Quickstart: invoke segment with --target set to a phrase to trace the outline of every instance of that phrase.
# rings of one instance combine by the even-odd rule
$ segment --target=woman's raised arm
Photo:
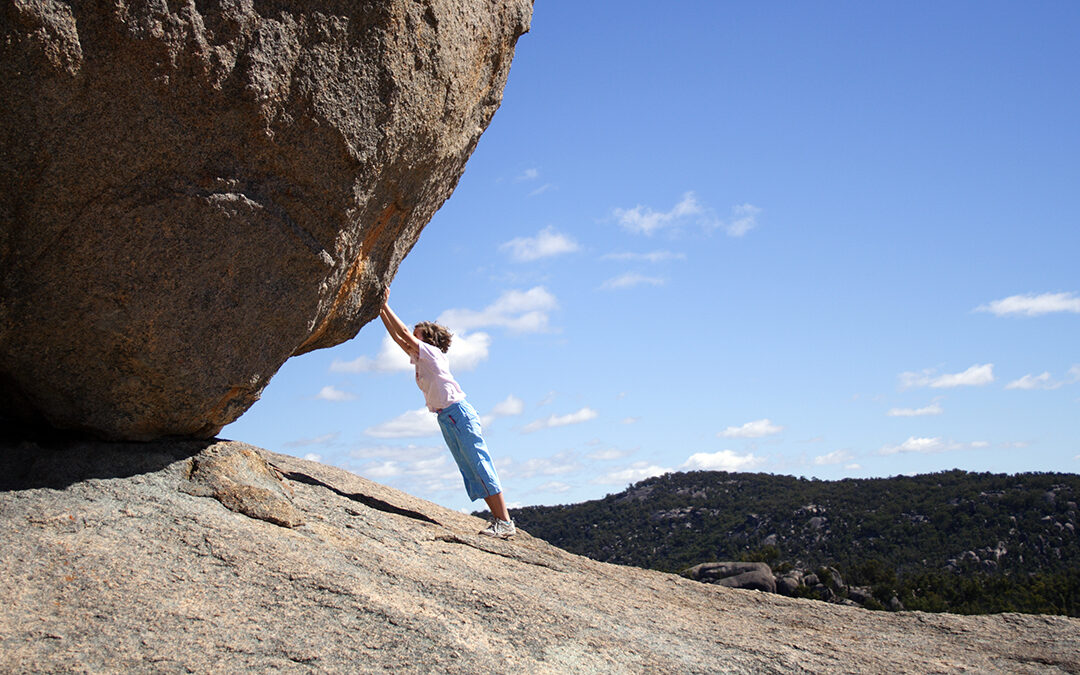
[[[391,338],[412,358],[417,358],[419,351],[419,341],[409,330],[407,326],[401,321],[389,306],[388,302],[389,292],[389,286],[384,290],[383,304],[379,314]]]

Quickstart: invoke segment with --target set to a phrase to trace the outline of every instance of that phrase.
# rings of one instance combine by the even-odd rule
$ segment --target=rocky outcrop
[[[776,580],[768,564],[760,562],[715,562],[700,564],[683,571],[682,575],[688,578],[708,583],[712,583],[727,587],[770,592],[776,592],[777,588]]]
[[[478,536],[481,520],[419,500],[341,470],[231,442],[189,441],[133,444],[0,443],[0,635],[0,672],[380,672],[527,673],[1074,672],[1080,669],[1080,620],[1030,615],[962,616],[910,612],[888,613],[702,584],[675,575],[602,563],[567,553],[523,532],[507,542]],[[245,492],[245,487],[265,489],[296,510],[304,523],[289,527],[220,495]]]
[[[289,356],[340,343],[377,315],[381,293],[433,214],[452,192],[478,140],[500,103],[516,41],[529,28],[532,0],[388,0],[384,2],[208,0],[204,2],[65,2],[61,0],[18,0],[0,8],[0,412],[8,424],[42,424],[85,431],[109,438],[145,440],[166,435],[209,437],[248,408]]]
[[[709,562],[699,564],[681,571],[682,576],[697,581],[734,588],[775,593],[790,597],[801,597],[874,609],[903,610],[903,604],[897,597],[883,598],[884,604],[872,594],[869,587],[847,586],[837,568],[828,566],[811,570],[791,568],[775,573],[766,562]]]

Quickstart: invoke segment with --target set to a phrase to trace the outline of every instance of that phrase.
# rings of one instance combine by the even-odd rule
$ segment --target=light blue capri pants
[[[502,489],[496,472],[481,434],[481,427],[476,411],[467,401],[462,400],[439,411],[437,418],[445,440],[460,470],[469,498],[473,501],[500,493]]]

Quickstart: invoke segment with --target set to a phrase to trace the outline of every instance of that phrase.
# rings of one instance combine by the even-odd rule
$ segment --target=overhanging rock
[[[344,342],[377,315],[381,294],[426,224],[453,190],[473,149],[500,103],[517,38],[529,29],[532,0],[386,0],[381,2],[266,0],[83,3],[54,0],[20,0],[0,8],[0,413],[10,421],[74,429],[109,438],[143,440],[170,435],[210,437],[254,403],[273,374],[290,356]]]

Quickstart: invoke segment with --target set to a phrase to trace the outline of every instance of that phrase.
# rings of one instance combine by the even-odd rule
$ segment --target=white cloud
[[[482,310],[454,309],[447,310],[439,316],[438,322],[447,326],[453,331],[465,331],[478,328],[496,326],[520,333],[545,331],[548,327],[548,312],[558,308],[556,297],[541,286],[525,291],[512,290],[505,292],[493,303]]]
[[[608,260],[632,262],[641,262],[658,263],[663,261],[678,260],[686,260],[686,255],[682,253],[677,253],[665,250],[657,250],[652,252],[644,253],[622,252],[605,254],[600,260]]]
[[[556,187],[553,183],[546,183],[532,190],[528,194],[528,196],[531,197],[537,196],[546,192],[547,191]]]
[[[374,359],[363,355],[351,361],[334,360],[330,367],[330,372],[359,373],[375,372],[379,373],[410,372],[414,369],[407,354],[386,334],[382,341],[379,353]],[[480,363],[488,358],[491,341],[489,334],[480,331],[472,333],[461,331],[454,334],[450,348],[447,354],[451,368],[455,373],[475,369]]]
[[[522,174],[521,174],[514,179],[517,181],[523,181],[534,180],[539,177],[539,170],[535,168],[529,168],[524,170]]]
[[[757,438],[777,434],[783,430],[782,426],[772,424],[768,418],[746,423],[739,427],[729,427],[716,435],[725,438]]]
[[[1051,390],[1059,388],[1065,383],[1052,380],[1049,372],[1045,372],[1040,375],[1035,376],[1028,374],[1006,385],[1005,389],[1011,389],[1032,390],[1036,389]]]
[[[578,243],[568,236],[557,232],[550,226],[540,231],[535,237],[521,237],[513,239],[500,245],[499,250],[508,252],[513,260],[520,262],[527,262],[580,250]]]
[[[623,485],[643,480],[648,478],[665,474],[671,472],[671,469],[649,464],[646,462],[637,462],[624,469],[611,472],[607,474],[594,478],[591,482],[594,484],[614,484]]]
[[[300,439],[283,443],[281,447],[288,448],[293,448],[306,447],[316,445],[325,445],[330,444],[337,440],[340,436],[340,432],[333,432],[312,438]]]
[[[844,465],[844,469],[848,471],[857,471],[862,469],[862,465],[855,463]]]
[[[717,217],[712,210],[699,203],[693,191],[688,191],[670,211],[659,212],[640,204],[631,209],[615,208],[613,214],[620,225],[631,232],[649,235],[666,228],[675,228],[688,221],[696,222],[706,231],[722,228],[731,237],[741,237],[758,225],[757,218],[763,209],[748,203],[732,206],[730,218],[726,220]]]
[[[524,410],[524,404],[522,400],[510,394],[506,399],[496,404],[488,414],[481,417],[481,424],[485,427],[490,426],[496,419],[520,415]]]
[[[463,331],[453,336],[447,355],[452,371],[456,373],[475,369],[480,363],[488,358],[491,339],[487,333],[480,331],[469,334]]]
[[[322,462],[322,456],[316,453],[306,453],[302,458],[309,461],[318,462]]]
[[[1080,313],[1080,298],[1071,292],[1015,295],[979,306],[974,311],[989,312],[999,316],[1019,315],[1032,317],[1046,314],[1063,312]]]
[[[399,438],[422,437],[441,434],[435,415],[424,408],[409,411],[393,419],[365,430],[366,435],[378,438]]]
[[[587,456],[591,459],[601,461],[610,461],[623,458],[632,453],[614,448],[607,448],[594,451]]]
[[[336,401],[349,401],[354,400],[358,397],[355,394],[338,389],[331,385],[323,387],[315,397],[317,400]]]
[[[950,388],[962,386],[980,386],[988,384],[994,381],[993,364],[976,364],[961,373],[936,375],[934,369],[928,369],[918,372],[904,372],[899,375],[901,388],[923,387],[928,386],[932,388]]]
[[[549,481],[538,486],[536,490],[539,492],[562,493],[566,492],[571,489],[571,485],[558,481]]]
[[[461,478],[456,466],[449,458],[448,454],[444,450],[438,454],[428,457],[411,459],[397,458],[389,460],[382,459],[364,464],[351,469],[355,473],[374,480],[389,482],[411,494],[422,494],[457,490],[461,490]]]
[[[665,279],[657,277],[651,277],[635,273],[627,273],[620,276],[606,280],[600,288],[604,290],[612,290],[630,288],[645,284],[655,286],[660,286],[666,283]]]
[[[413,368],[406,353],[386,334],[382,341],[379,354],[373,359],[366,356],[361,356],[351,361],[334,360],[330,367],[330,372],[360,373],[367,372],[379,372],[384,373],[404,371],[411,371]]]
[[[625,425],[629,425],[634,424],[640,420],[640,417],[630,416],[622,419],[620,423]]]
[[[402,474],[404,470],[402,466],[397,462],[393,461],[385,461],[366,465],[361,469],[364,476],[373,479],[384,479],[398,476]]]
[[[912,417],[938,415],[943,414],[943,409],[939,403],[935,402],[922,408],[891,408],[886,414],[891,417]]]
[[[525,461],[514,461],[509,459],[500,464],[500,471],[507,477],[527,479],[537,475],[548,476],[562,475],[578,471],[581,467],[575,456],[570,453],[564,452],[551,457],[531,458]]]
[[[649,235],[660,229],[674,225],[681,219],[691,216],[700,215],[704,212],[702,207],[698,203],[693,192],[686,192],[678,203],[670,210],[666,212],[657,212],[648,207],[638,205],[631,209],[614,208],[614,214],[620,225],[633,232]]]
[[[760,465],[764,460],[752,454],[739,455],[730,450],[723,450],[713,453],[693,453],[680,468],[691,470],[727,471],[740,471]]]
[[[728,235],[734,237],[740,237],[746,234],[750,230],[757,226],[757,216],[761,213],[761,209],[746,202],[745,204],[737,205],[732,208],[732,218],[724,226]]]
[[[924,437],[909,437],[905,442],[895,446],[884,446],[878,453],[882,455],[903,454],[911,453],[920,454],[932,454],[950,451],[972,449],[981,449],[989,447],[989,443],[984,441],[976,441],[967,443],[945,442],[939,437],[928,438]]]
[[[491,414],[499,417],[503,417],[520,415],[524,409],[524,404],[522,400],[510,394],[507,398],[495,405],[492,410]]]
[[[552,415],[546,418],[536,420],[525,426],[522,430],[525,433],[531,433],[543,429],[558,427],[582,423],[594,419],[598,417],[598,413],[590,408],[585,407],[574,413],[560,416]]]
[[[1068,372],[1069,383],[1075,383],[1080,382],[1080,365],[1073,365]]]
[[[814,464],[818,466],[850,463],[853,458],[851,454],[845,450],[837,450],[826,454],[815,457]]]

